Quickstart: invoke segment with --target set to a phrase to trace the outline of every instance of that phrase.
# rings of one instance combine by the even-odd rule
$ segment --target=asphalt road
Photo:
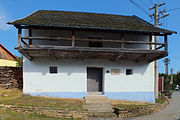
[[[127,119],[130,120],[180,120],[180,92],[173,92],[172,99],[170,102],[170,104],[163,110],[159,112],[155,113],[154,114],[145,116],[139,117],[132,119]]]

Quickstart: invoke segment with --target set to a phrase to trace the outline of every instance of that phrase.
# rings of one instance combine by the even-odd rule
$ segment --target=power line
[[[137,7],[147,14],[150,15],[148,12],[139,5],[132,0],[128,0],[135,5]]]
[[[179,10],[180,8],[175,8],[173,9],[167,10],[167,12],[174,11],[175,10]]]

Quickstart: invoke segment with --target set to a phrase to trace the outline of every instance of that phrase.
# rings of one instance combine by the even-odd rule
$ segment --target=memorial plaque
[[[111,69],[111,74],[114,75],[120,75],[120,69]]]

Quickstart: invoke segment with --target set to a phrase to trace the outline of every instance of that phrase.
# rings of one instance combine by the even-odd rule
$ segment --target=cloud
[[[7,25],[8,17],[5,12],[1,9],[0,10],[0,30],[4,30],[4,31],[9,29],[10,28],[8,24]]]

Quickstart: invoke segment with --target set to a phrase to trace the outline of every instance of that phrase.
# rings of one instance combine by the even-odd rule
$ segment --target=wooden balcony
[[[80,60],[87,59],[106,59],[114,61],[125,60],[132,60],[136,62],[151,62],[158,59],[162,58],[168,55],[167,50],[167,36],[165,36],[164,43],[156,43],[151,40],[149,42],[137,41],[128,41],[124,40],[123,35],[120,40],[116,40],[98,39],[93,39],[77,38],[73,35],[72,34],[72,38],[52,37],[23,37],[19,36],[19,40],[18,47],[19,52],[26,56],[29,60],[33,60],[33,58],[50,58],[54,60],[61,59],[76,59]],[[76,41],[81,41],[90,42],[88,41],[101,42],[120,43],[120,44],[119,48],[91,47],[80,47],[75,45]],[[58,40],[56,41],[65,40],[70,41],[72,42],[71,46],[65,46],[45,45],[33,45],[32,42],[34,40],[44,40],[42,41],[51,40]],[[142,49],[136,48],[126,48],[126,44],[127,46],[129,44],[139,44],[146,45],[149,47],[147,48],[140,48]],[[29,41],[27,44],[27,40]]]

